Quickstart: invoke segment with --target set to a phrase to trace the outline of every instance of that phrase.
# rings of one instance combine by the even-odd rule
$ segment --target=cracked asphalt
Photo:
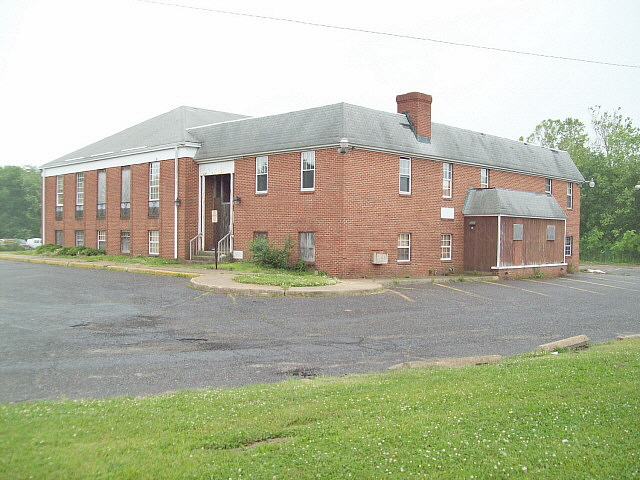
[[[15,402],[48,398],[72,398],[154,394],[172,390],[268,383],[294,378],[380,371],[398,363],[490,354],[507,355],[531,351],[539,344],[585,333],[593,342],[612,340],[618,335],[640,334],[640,267],[615,268],[607,275],[581,273],[564,278],[497,282],[470,282],[446,284],[398,284],[379,294],[338,297],[245,297],[196,291],[188,287],[188,279],[27,263],[0,260],[0,402]]]

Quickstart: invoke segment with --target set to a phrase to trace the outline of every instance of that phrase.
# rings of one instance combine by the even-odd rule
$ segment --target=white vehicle
[[[34,249],[42,245],[42,239],[40,238],[31,238],[26,241],[26,243],[28,248],[33,249]]]

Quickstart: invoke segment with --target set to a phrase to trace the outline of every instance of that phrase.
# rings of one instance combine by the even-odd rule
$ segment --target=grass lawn
[[[25,478],[52,479],[267,478],[303,479],[312,478],[523,478],[564,479],[639,478],[640,468],[640,338],[593,346],[585,352],[513,356],[498,364],[471,367],[411,369],[336,378],[299,379],[266,386],[178,392],[140,398],[122,398],[31,402],[0,405],[0,478]]]

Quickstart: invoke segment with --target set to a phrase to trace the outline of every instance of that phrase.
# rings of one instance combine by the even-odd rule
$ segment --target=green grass
[[[66,401],[45,401],[0,405],[0,478],[70,479],[247,478],[271,479],[348,478],[511,478],[562,479],[639,478],[640,466],[640,339],[594,346],[578,353],[530,354],[509,358],[498,364],[472,367],[412,369],[337,378],[320,378],[223,390],[184,391],[149,397]]]
[[[151,256],[138,256],[116,255],[93,255],[89,256],[83,255],[59,255],[45,251],[40,254],[52,258],[59,258],[74,259],[89,262],[94,262],[103,261],[121,264],[138,264],[150,266],[176,265],[180,266],[181,262],[177,260]],[[27,256],[34,256],[41,253],[35,250],[26,250],[28,251],[16,252],[10,252],[13,254],[19,254]]]
[[[233,280],[240,283],[279,286],[286,289],[292,287],[301,287],[318,286],[335,285],[338,281],[336,278],[323,275],[317,275],[306,273],[280,272],[275,272],[271,273],[249,273],[236,276]]]

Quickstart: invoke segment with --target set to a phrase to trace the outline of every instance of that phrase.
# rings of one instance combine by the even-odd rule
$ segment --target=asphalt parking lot
[[[396,285],[381,293],[358,296],[306,298],[302,297],[256,298],[191,290],[187,279],[120,272],[24,263],[0,260],[0,402],[12,402],[48,398],[68,398],[143,395],[188,388],[228,387],[246,384],[275,382],[289,378],[379,371],[402,362],[487,354],[509,355],[533,350],[537,345],[583,333],[596,343],[623,335],[640,333],[640,268],[612,269],[608,275],[581,273],[561,279],[536,279],[502,282],[471,282],[442,284]]]

